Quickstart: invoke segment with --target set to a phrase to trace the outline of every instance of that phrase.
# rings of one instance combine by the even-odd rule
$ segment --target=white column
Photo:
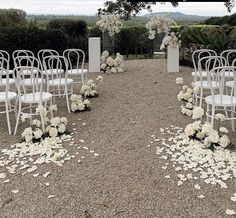
[[[100,72],[100,68],[101,54],[101,41],[100,37],[93,37],[89,38],[89,72]]]
[[[168,46],[167,51],[167,72],[179,72],[179,47],[174,47]]]

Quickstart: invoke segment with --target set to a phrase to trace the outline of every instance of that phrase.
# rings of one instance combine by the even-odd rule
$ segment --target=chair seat
[[[221,99],[221,95],[214,95],[215,102],[215,106],[235,106],[236,104],[236,97],[232,97],[228,95],[222,95],[222,102]],[[209,104],[213,104],[213,96],[207,96],[205,99],[206,103]]]
[[[0,86],[4,86],[7,85],[7,79],[2,79],[0,82]],[[15,80],[13,79],[9,79],[8,82],[9,85],[14,84],[15,84]]]
[[[25,83],[23,84],[26,86],[31,86],[35,83],[34,82],[33,80],[29,78],[30,79],[25,79],[21,81]],[[38,84],[40,84],[45,81],[44,79],[40,78],[38,78]],[[36,81],[35,82],[36,84]]]
[[[34,94],[32,93],[26,94],[21,96],[20,99],[22,102],[27,103],[39,103],[41,102],[40,93],[41,92],[35,92]],[[52,94],[47,92],[42,92],[42,102],[45,102],[51,99],[52,98]]]
[[[69,70],[68,71],[68,75],[81,75],[83,71],[83,74],[87,73],[89,71],[86,69],[81,70],[83,69],[71,69]]]
[[[197,76],[198,77],[202,76],[203,78],[207,77],[207,72],[206,71],[202,71],[200,75],[200,72],[199,71],[195,72],[194,70],[192,73],[193,78],[194,77]]]
[[[10,100],[15,99],[17,96],[18,95],[14,92],[7,92],[7,96],[6,97],[6,92],[0,92],[0,102],[4,102],[8,100],[6,99]]]
[[[73,83],[73,79],[67,78],[67,82],[66,82],[65,78],[61,78],[63,79],[58,79],[50,80],[48,81],[48,85],[51,86],[66,85],[66,83],[68,84],[72,84]]]
[[[195,85],[193,86],[202,87],[204,89],[210,89],[211,87],[209,82],[208,81],[204,81],[200,82],[202,81],[198,81],[193,83]],[[218,83],[214,81],[211,82],[213,88],[215,88],[219,87],[219,83]]]
[[[234,72],[232,71],[225,71],[225,77],[228,78],[234,78]]]
[[[25,69],[23,71],[22,69],[22,74],[26,75],[30,75],[33,71],[33,73],[37,73],[38,71],[35,69],[31,70]]]
[[[228,81],[227,83],[226,81],[226,86],[231,88],[234,87],[235,81]]]
[[[64,70],[62,69],[49,69],[45,71],[44,69],[43,74],[45,75],[50,75],[63,74],[64,72]]]

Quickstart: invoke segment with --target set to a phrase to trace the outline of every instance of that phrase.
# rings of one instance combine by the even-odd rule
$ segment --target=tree
[[[17,9],[0,9],[0,26],[12,26],[21,24],[25,24],[27,22],[26,18],[26,14],[27,15],[25,11]]]
[[[137,15],[142,9],[147,9],[151,7],[151,5],[154,5],[158,2],[132,2],[125,0],[116,0],[115,2],[111,1],[108,1],[104,3],[104,8],[102,9],[103,8],[98,9],[98,15],[106,14],[115,13],[119,14],[124,20],[128,20],[129,19],[133,16]],[[229,0],[229,2],[226,2],[224,3],[230,13],[235,4],[235,0]],[[171,3],[174,7],[178,6],[178,2],[171,2]]]

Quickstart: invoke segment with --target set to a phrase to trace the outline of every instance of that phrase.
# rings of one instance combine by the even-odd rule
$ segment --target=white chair
[[[83,83],[87,80],[87,76],[88,70],[86,69],[84,69],[85,55],[84,51],[83,51],[80,49],[68,49],[63,52],[63,56],[68,60],[69,67],[68,72],[68,76],[74,78],[74,83],[82,83],[83,86],[85,84]],[[75,80],[76,78],[77,77],[81,77],[81,81],[79,80]],[[74,63],[76,64],[73,64]]]
[[[233,63],[236,58],[236,49],[228,49],[230,50],[226,50],[221,53],[220,56],[224,57],[226,60],[227,61],[226,66],[234,66],[234,64]],[[226,78],[228,79],[232,79],[234,76],[233,72],[229,71],[227,71],[226,74]]]
[[[6,59],[8,64],[8,68],[5,68],[9,71],[8,72],[10,76],[13,72],[14,71],[9,69],[10,67],[10,56],[8,52],[4,50],[0,50],[0,57],[5,58]]]
[[[68,113],[70,113],[69,94],[70,96],[73,92],[73,79],[69,78],[68,77],[68,62],[66,58],[62,56],[56,56],[52,55],[54,56],[47,56],[43,58],[43,67],[46,73],[47,89],[47,91],[52,93],[55,101],[55,97],[60,96],[58,97],[65,96],[66,98],[67,105],[68,111]]]
[[[37,55],[38,56],[39,64],[40,62],[41,69],[43,72],[44,76],[46,76],[46,74],[55,74],[59,73],[57,71],[57,69],[53,69],[53,70],[51,69],[50,71],[46,71],[48,70],[44,68],[43,59],[48,56],[59,56],[59,54],[56,50],[50,49],[43,49],[39,51]],[[61,73],[64,73],[64,71],[65,70],[61,69]]]
[[[201,58],[208,56],[217,56],[217,54],[214,50],[206,49],[200,49],[195,51],[194,51],[192,55],[193,67],[194,65],[194,71],[190,74],[193,76],[193,80],[195,83],[198,79],[199,81],[200,73],[199,75],[198,63]],[[201,73],[201,77],[206,78],[207,76],[207,72],[203,69]]]
[[[0,110],[1,115],[2,113],[6,114],[7,119],[8,131],[10,135],[11,133],[11,127],[9,113],[15,110],[16,108],[16,103],[14,107],[11,106],[11,101],[14,100],[16,101],[17,95],[15,92],[10,91],[10,86],[12,79],[14,84],[14,75],[13,73],[13,78],[10,79],[9,76],[9,70],[8,66],[7,69],[3,67],[9,64],[8,60],[2,57],[0,57],[0,88],[4,90],[3,92],[1,89],[0,94],[0,103],[4,103],[5,110],[1,111]],[[1,107],[3,106],[2,104]]]
[[[202,58],[198,61],[198,65],[199,79],[198,81],[193,82],[193,86],[198,87],[200,90],[200,94],[195,94],[196,103],[197,105],[197,99],[199,99],[199,106],[202,107],[202,101],[204,98],[203,94],[204,95],[206,91],[209,92],[210,90],[210,80],[212,85],[215,89],[219,88],[219,84],[218,81],[214,81],[215,77],[211,77],[213,76],[209,74],[210,70],[216,67],[225,66],[226,64],[226,59],[222,57],[218,56],[207,56]]]
[[[226,81],[226,87],[231,90],[234,86],[234,80],[230,80],[231,81]],[[236,66],[236,59],[234,59],[233,63],[232,61],[232,66]],[[232,75],[231,74],[231,79],[232,79]],[[233,74],[233,72],[230,73]],[[228,77],[227,76],[227,78],[228,78]]]
[[[31,72],[31,68],[28,69],[28,67],[31,67],[35,68],[34,70],[35,72],[33,73],[37,73],[36,70],[40,68],[40,64],[37,58],[32,56],[17,56],[15,59],[16,66],[19,67],[16,69],[19,69],[26,68],[21,72],[25,74],[24,83],[25,86],[32,86],[34,85],[31,77],[30,76]],[[41,80],[45,81],[44,78],[39,78],[39,82],[41,82]]]
[[[235,115],[236,99],[236,67],[230,66],[221,66],[223,67],[218,67],[214,68],[210,71],[210,75],[216,79],[211,81],[210,80],[211,95],[207,96],[205,99],[207,106],[207,110],[206,114],[207,116],[207,120],[211,119],[211,124],[213,127],[216,111],[223,111],[226,115],[226,120],[231,120],[232,130],[235,131],[234,120],[236,119]],[[227,74],[227,71],[230,71],[234,73],[234,84],[231,90],[230,94],[225,94],[225,82]],[[219,89],[215,89],[213,84],[212,81],[216,81],[217,80],[219,84]]]
[[[34,105],[36,107],[44,104],[46,107],[49,101],[51,106],[52,104],[52,94],[47,92],[43,92],[43,80],[40,79],[44,76],[43,75],[42,71],[38,68],[32,67],[16,67],[15,70],[17,77],[17,81],[18,97],[19,105],[16,123],[14,134],[16,134],[18,128],[20,117],[24,110],[29,108],[30,110],[30,115],[36,115],[32,110]],[[25,84],[26,78],[27,80],[29,75],[30,77],[32,89],[31,87],[30,91],[27,87],[29,87]],[[30,105],[23,108],[21,104],[28,105]],[[27,76],[24,72],[26,71],[30,72]],[[44,122],[41,118],[42,124],[44,123]],[[44,132],[44,125],[42,125],[43,129]]]

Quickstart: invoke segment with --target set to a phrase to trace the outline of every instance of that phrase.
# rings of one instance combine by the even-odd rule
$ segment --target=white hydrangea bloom
[[[193,113],[192,117],[193,119],[197,119],[201,118],[204,114],[204,110],[200,107],[196,107],[193,109]]]

